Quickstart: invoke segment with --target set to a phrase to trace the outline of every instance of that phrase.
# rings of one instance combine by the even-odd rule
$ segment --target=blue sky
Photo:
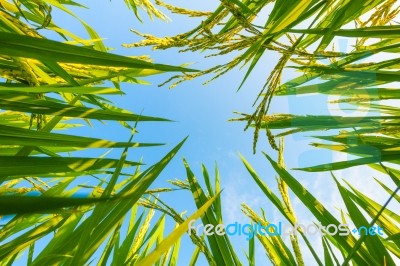
[[[222,195],[226,224],[239,220],[245,222],[246,218],[240,212],[240,203],[245,202],[258,211],[260,207],[264,208],[272,221],[278,222],[281,218],[247,173],[239,159],[238,152],[244,155],[270,186],[276,188],[275,173],[259,151],[264,151],[276,158],[277,154],[271,149],[265,138],[261,138],[258,145],[258,153],[253,156],[252,149],[253,132],[249,130],[244,132],[244,123],[226,122],[234,116],[233,111],[252,113],[252,104],[269,73],[277,62],[278,54],[268,53],[262,59],[243,88],[238,93],[236,90],[247,69],[236,69],[205,86],[201,85],[207,79],[201,78],[185,82],[170,91],[167,86],[160,87],[156,86],[170,77],[171,73],[145,78],[151,85],[122,84],[122,89],[127,95],[110,97],[116,105],[144,115],[165,117],[177,121],[170,123],[143,123],[139,125],[138,141],[159,142],[168,143],[163,147],[159,147],[135,150],[129,156],[133,161],[142,157],[145,163],[150,164],[155,162],[184,137],[190,137],[176,158],[155,183],[154,187],[168,187],[167,179],[186,179],[185,172],[181,159],[185,157],[197,175],[201,173],[200,164],[204,163],[211,172],[216,161],[220,170],[224,191]],[[178,53],[177,49],[162,51],[153,51],[149,48],[123,48],[120,44],[140,41],[139,37],[130,32],[132,28],[141,32],[161,36],[173,35],[184,32],[196,26],[200,20],[165,13],[173,20],[168,23],[157,19],[150,21],[144,11],[140,13],[144,22],[140,23],[121,1],[89,2],[89,10],[76,9],[76,13],[90,25],[94,27],[105,40],[106,46],[114,48],[114,53],[126,55],[150,55],[155,62],[176,65],[192,63],[191,67],[202,69],[222,63],[233,56],[204,59],[204,54],[196,53]],[[312,140],[308,135],[301,134],[285,138],[285,160],[289,168],[314,165],[340,158],[330,152],[313,148],[307,145]],[[270,113],[327,114],[328,108],[325,97],[318,96],[274,98]],[[313,174],[294,171],[293,174],[312,192],[317,193],[322,202],[327,203],[329,210],[335,211],[337,196],[333,182],[328,173]],[[95,128],[79,128],[72,133],[123,141],[128,140],[130,132],[116,123],[110,123],[108,127],[95,122]],[[194,203],[189,192],[178,192],[171,194],[163,194],[162,198],[179,212],[187,210],[189,215],[195,210]],[[53,14],[55,22],[81,36],[87,35],[82,26],[74,20]],[[219,1],[171,1],[170,4],[185,5],[192,9],[213,10]],[[186,265],[191,256],[193,247],[188,238],[184,236],[179,265]],[[247,244],[243,237],[234,237],[233,241],[244,262],[245,258],[241,250],[247,250]],[[363,172],[369,174],[368,168],[338,173],[357,182],[356,176]],[[306,220],[310,217],[299,202],[293,199],[300,218]],[[257,250],[257,261],[264,266],[267,258],[261,248]],[[295,73],[289,70],[284,76],[284,80],[294,77]],[[114,150],[111,154],[117,158],[120,151]]]

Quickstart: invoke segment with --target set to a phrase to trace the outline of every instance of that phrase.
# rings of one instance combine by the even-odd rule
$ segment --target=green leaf
[[[115,88],[107,87],[97,87],[81,86],[77,87],[55,86],[43,86],[35,87],[13,86],[5,86],[8,84],[2,84],[0,87],[0,93],[7,92],[11,92],[16,93],[20,92],[41,93],[47,93],[51,92],[64,93],[88,94],[98,95],[99,94],[124,94],[123,92]]]
[[[54,147],[54,151],[71,151],[76,150],[79,148],[114,148],[137,147],[146,147],[163,145],[156,143],[143,143],[121,142],[108,141],[108,140],[93,138],[77,136],[39,131],[0,125],[0,144],[9,146],[13,145]],[[61,147],[70,147],[74,149],[61,149]]]
[[[145,116],[106,110],[76,106],[68,104],[62,104],[50,99],[45,100],[35,99],[31,96],[17,95],[9,95],[8,98],[2,98],[0,93],[0,104],[3,109],[16,111],[50,115],[68,117],[72,117],[92,119],[124,121],[169,121],[169,120],[161,118]]]
[[[72,45],[62,43],[50,40],[42,39],[11,33],[0,32],[0,54],[5,55],[18,57],[31,58],[43,61],[85,64],[119,67],[124,67],[144,69],[152,69],[164,71],[179,71],[192,72],[197,70],[158,64],[153,64],[145,61],[98,51]]]
[[[22,196],[11,195],[7,196],[0,196],[0,215],[22,214],[33,213],[61,213],[69,210],[62,210],[62,208],[73,207],[77,207],[83,205],[88,205],[108,200],[108,198],[101,198],[73,197],[57,197],[35,196]]]
[[[16,176],[34,176],[44,174],[49,174],[75,172],[79,172],[93,170],[114,168],[118,165],[118,160],[111,159],[93,158],[69,157],[34,157],[4,156],[0,156],[0,175],[2,178]],[[124,166],[132,166],[139,165],[139,163],[133,162],[126,162]]]

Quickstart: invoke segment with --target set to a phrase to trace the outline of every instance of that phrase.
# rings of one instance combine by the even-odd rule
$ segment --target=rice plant
[[[400,172],[398,168],[399,110],[395,104],[381,104],[379,100],[399,100],[397,87],[399,60],[396,56],[399,50],[397,18],[400,11],[397,1],[391,0],[320,0],[282,1],[223,0],[214,12],[209,12],[174,6],[158,0],[123,1],[137,19],[141,21],[140,8],[152,18],[169,19],[161,10],[204,19],[197,27],[180,35],[167,37],[132,31],[144,39],[124,46],[133,48],[147,46],[162,50],[176,47],[185,52],[207,51],[208,57],[234,55],[228,62],[200,71],[184,67],[154,63],[143,56],[128,57],[110,53],[95,30],[73,13],[71,8],[82,8],[82,4],[72,1],[32,0],[16,1],[0,0],[0,179],[0,215],[4,215],[0,233],[0,264],[9,265],[20,262],[22,254],[26,253],[25,265],[177,265],[181,248],[179,240],[187,231],[191,221],[201,218],[203,224],[217,225],[223,222],[220,179],[217,169],[214,182],[206,168],[202,166],[203,189],[185,160],[187,180],[170,181],[174,187],[189,191],[197,208],[191,216],[180,215],[175,206],[170,206],[157,195],[162,192],[174,193],[174,188],[149,189],[151,185],[178,152],[185,141],[180,142],[154,165],[143,168],[143,161],[127,161],[127,154],[133,148],[159,146],[159,140],[149,143],[134,142],[137,126],[144,122],[168,122],[168,119],[124,110],[108,100],[107,95],[124,95],[120,85],[125,82],[140,84],[143,77],[168,72],[179,72],[166,81],[172,88],[181,82],[205,75],[212,75],[209,82],[237,67],[248,67],[238,88],[243,88],[256,66],[267,52],[279,53],[280,57],[273,70],[265,78],[258,95],[254,95],[256,106],[253,113],[240,113],[232,120],[254,130],[253,151],[262,130],[278,155],[262,153],[277,172],[277,193],[267,185],[246,159],[241,157],[244,167],[265,196],[292,226],[298,222],[296,209],[292,206],[290,192],[312,213],[315,222],[323,226],[344,224],[349,220],[358,228],[377,225],[384,229],[385,235],[325,235],[320,238],[323,254],[317,252],[302,229],[292,232],[287,242],[279,235],[258,235],[247,243],[246,262],[242,260],[228,236],[203,235],[191,231],[190,238],[195,248],[189,265],[197,265],[201,255],[209,265],[255,265],[255,251],[258,244],[263,248],[268,259],[274,265],[395,265],[400,256],[399,215],[387,205],[392,201],[399,201],[398,193]],[[277,138],[305,132],[313,133],[314,147],[350,154],[353,159],[303,167],[297,170],[312,172],[330,171],[345,207],[337,218],[285,168],[283,154],[283,140],[278,143]],[[269,114],[272,98],[314,94],[339,97],[331,103],[344,103],[350,109],[364,110],[368,115],[359,116],[276,114]],[[388,175],[394,184],[387,184],[376,178],[376,183],[387,192],[387,203],[378,203],[347,181],[336,178],[334,171],[362,165]],[[117,121],[131,133],[130,139],[124,142],[67,134],[70,129],[97,121]],[[85,28],[90,39],[85,39],[55,24],[52,19],[54,9],[74,18]],[[119,160],[106,156],[81,157],[79,151],[114,147],[122,150]],[[262,209],[260,214],[243,202],[242,210],[252,223],[267,227],[271,222]],[[334,44],[337,37],[345,37],[353,44],[352,51],[338,51]],[[290,81],[282,82],[282,76],[289,68],[301,73]],[[177,224],[170,234],[165,236],[167,218]],[[313,262],[305,261],[304,251],[312,253]],[[46,38],[45,30],[59,37],[55,40]],[[85,185],[83,179],[90,178],[96,185]],[[381,54],[391,54],[391,59],[385,59]],[[148,226],[153,219],[155,226]]]
[[[128,57],[109,53],[96,31],[73,13],[68,6],[83,7],[78,3],[67,1],[0,1],[0,100],[1,104],[0,121],[0,176],[1,180],[0,211],[2,215],[0,257],[1,266],[16,263],[24,263],[28,265],[82,265],[90,263],[94,254],[102,254],[96,263],[101,266],[109,263],[112,251],[114,265],[132,264],[142,260],[160,261],[160,254],[147,256],[152,248],[162,240],[164,232],[147,227],[154,213],[138,206],[138,200],[148,192],[149,187],[182,146],[184,141],[180,143],[155,164],[142,170],[142,162],[127,161],[127,153],[132,149],[162,145],[157,142],[151,143],[133,142],[138,124],[144,122],[168,122],[168,119],[133,113],[115,106],[105,97],[115,94],[123,95],[120,82],[139,83],[141,77],[166,72],[195,71],[183,67],[152,63],[148,59]],[[98,138],[79,136],[56,132],[90,124],[95,120],[118,121],[132,137],[124,143]],[[52,9],[56,9],[78,20],[86,30],[91,39],[83,39],[52,22]],[[111,148],[122,149],[120,159],[108,158],[107,154],[97,157],[83,157],[75,154],[81,150]],[[138,17],[137,6],[144,7],[150,15],[166,19],[149,1],[125,1]],[[50,30],[59,36],[59,40],[50,40],[42,34],[43,30]],[[194,213],[194,218],[201,216],[212,200]],[[25,262],[21,262],[21,254],[28,254]],[[164,245],[168,248],[175,243],[166,241]],[[89,177],[94,185],[85,185]],[[158,224],[164,223],[165,218],[159,218]],[[126,238],[120,245],[118,239]],[[127,230],[122,225],[127,222]]]
[[[208,51],[207,57],[235,54],[229,61],[200,72],[178,75],[167,81],[173,87],[186,80],[205,75],[214,75],[207,83],[237,67],[246,68],[239,89],[243,88],[257,64],[266,59],[265,53],[280,53],[280,59],[269,74],[255,99],[256,106],[252,114],[240,114],[231,121],[244,122],[245,128],[254,128],[254,138],[253,149],[255,153],[260,132],[264,131],[272,148],[279,151],[278,163],[272,159],[273,155],[263,153],[279,175],[278,186],[281,199],[269,188],[246,160],[242,159],[250,174],[266,196],[291,224],[296,224],[296,216],[291,206],[287,192],[289,188],[321,224],[338,224],[348,219],[359,227],[377,224],[387,229],[387,236],[327,236],[320,239],[325,254],[317,254],[301,230],[290,237],[291,248],[277,237],[258,237],[273,265],[304,265],[301,249],[309,249],[317,265],[395,265],[398,257],[398,221],[395,210],[387,209],[389,202],[395,200],[399,189],[398,168],[398,111],[397,102],[380,103],[380,100],[397,100],[398,64],[398,30],[397,21],[400,10],[397,1],[339,1],[222,1],[218,8],[204,19],[198,27],[176,36],[162,37],[139,34],[144,40],[126,46],[134,47],[151,45],[154,49],[180,48],[182,52]],[[362,165],[366,165],[389,176],[394,184],[386,184],[377,179],[376,182],[388,192],[386,204],[379,204],[350,184],[339,180],[332,174],[347,210],[342,210],[342,217],[336,218],[282,166],[282,151],[277,143],[276,138],[307,132],[312,133],[316,141],[310,144],[315,147],[350,154],[352,159],[309,166],[296,169],[309,172],[334,171]],[[292,113],[268,114],[273,97],[287,97],[314,93],[337,97],[332,103],[344,103],[348,109],[363,111],[365,115],[330,115],[320,114],[300,115]],[[267,217],[261,216],[244,204],[243,211],[256,223],[269,224]],[[338,51],[334,44],[342,36],[352,45],[351,51]],[[301,73],[294,78],[282,83],[283,75],[289,68]],[[306,244],[299,247],[297,236]]]

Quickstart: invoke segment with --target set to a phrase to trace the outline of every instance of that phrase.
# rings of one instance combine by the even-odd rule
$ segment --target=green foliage
[[[353,155],[350,160],[305,167],[296,170],[313,172],[332,171],[364,165],[388,175],[398,188],[391,190],[389,185],[376,180],[388,193],[388,202],[382,206],[345,181],[349,187],[344,186],[341,181],[335,179],[343,202],[347,210],[343,210],[341,219],[336,218],[283,167],[280,153],[277,163],[269,155],[265,155],[279,176],[278,185],[282,200],[264,182],[247,161],[242,158],[244,164],[256,183],[279,212],[293,225],[297,220],[290,203],[288,188],[312,214],[315,220],[323,224],[338,224],[340,220],[349,218],[356,226],[373,225],[385,226],[386,240],[379,236],[344,237],[340,236],[329,236],[321,238],[324,254],[317,254],[303,233],[298,232],[306,245],[299,246],[296,238],[291,238],[292,250],[277,237],[258,237],[273,265],[302,265],[301,249],[308,248],[318,265],[337,265],[341,263],[356,265],[395,265],[394,257],[399,257],[398,235],[399,223],[394,210],[387,209],[387,203],[398,198],[399,174],[398,168],[399,108],[393,102],[381,105],[380,100],[398,100],[399,62],[397,55],[399,51],[398,27],[396,22],[400,9],[395,0],[352,1],[348,0],[326,1],[313,0],[307,1],[244,1],[222,1],[218,8],[194,29],[176,36],[165,38],[139,34],[145,39],[127,46],[136,47],[149,45],[156,49],[179,47],[184,52],[209,51],[208,55],[220,56],[232,53],[236,56],[228,62],[198,73],[187,73],[176,77],[172,87],[186,80],[203,75],[214,74],[213,80],[236,67],[248,66],[239,88],[243,86],[259,62],[266,60],[266,52],[280,53],[280,59],[266,80],[256,99],[257,106],[252,114],[242,114],[231,120],[246,122],[246,128],[254,128],[254,153],[260,131],[265,131],[272,149],[279,150],[275,138],[312,131],[316,140],[312,146]],[[273,97],[284,97],[292,95],[308,95],[314,93],[338,97],[330,103],[346,104],[348,109],[363,111],[365,115],[341,116],[312,114],[303,116],[296,114],[267,114]],[[253,221],[268,224],[268,219],[259,216],[247,206],[243,204],[243,210]],[[280,79],[287,68],[296,69],[300,75],[282,84]],[[337,37],[345,37],[352,51],[339,51],[335,49]],[[392,163],[391,168],[382,163]],[[266,17],[265,10],[269,12]]]
[[[223,223],[223,219],[221,210],[222,208],[221,202],[218,196],[221,192],[220,187],[220,182],[219,173],[217,167],[215,170],[214,184],[211,183],[212,180],[206,167],[202,164],[202,177],[206,184],[207,189],[205,190],[201,187],[189,165],[184,158],[184,163],[187,175],[187,181],[182,181],[178,180],[170,181],[173,185],[181,189],[190,191],[198,210],[202,210],[203,207],[212,202],[212,205],[206,210],[201,218],[203,225],[210,224],[214,226]],[[202,236],[198,236],[196,232],[192,229],[190,236],[193,243],[197,246],[192,256],[191,265],[195,265],[200,252],[204,254],[209,265],[242,265],[230,240],[227,234],[220,236],[214,234],[206,237]],[[172,217],[180,224],[179,229],[184,222],[174,209],[159,200],[161,204],[151,204],[147,203],[147,206],[161,211]],[[194,219],[188,218],[185,226],[185,230],[188,231],[188,222]]]
[[[279,194],[266,184],[243,156],[242,161],[250,176],[268,199],[291,225],[299,221],[291,202],[291,192],[312,215],[316,223],[337,225],[350,219],[356,227],[378,225],[384,229],[385,236],[326,235],[320,238],[323,253],[318,253],[303,231],[290,235],[290,244],[280,236],[256,236],[272,265],[306,265],[304,249],[311,253],[316,265],[396,265],[395,258],[400,259],[399,215],[387,205],[393,200],[399,202],[399,110],[397,106],[379,104],[379,100],[398,100],[400,95],[394,83],[399,81],[399,27],[394,23],[400,11],[394,0],[318,0],[284,1],[223,0],[213,13],[171,6],[158,0],[157,4],[175,13],[196,17],[205,17],[199,26],[185,33],[165,38],[135,32],[145,39],[125,47],[152,46],[156,49],[180,48],[185,52],[210,51],[212,56],[221,56],[233,53],[237,56],[224,64],[199,72],[189,68],[153,63],[145,57],[126,57],[109,53],[99,35],[68,8],[84,7],[74,1],[32,0],[16,1],[0,0],[0,190],[0,215],[7,215],[0,231],[0,264],[9,265],[17,261],[22,252],[28,252],[27,265],[152,265],[177,265],[181,247],[179,240],[186,231],[190,220],[201,218],[203,224],[216,225],[223,222],[220,177],[216,167],[214,182],[206,168],[202,166],[203,188],[185,160],[187,181],[170,181],[180,189],[190,191],[197,209],[187,220],[154,193],[174,191],[174,189],[148,189],[184,144],[183,140],[157,163],[142,170],[142,162],[127,161],[127,153],[132,148],[157,146],[162,144],[133,142],[137,124],[144,122],[168,122],[168,119],[133,113],[115,106],[106,99],[107,95],[124,95],[119,83],[126,82],[140,84],[142,77],[167,72],[183,72],[167,80],[173,85],[210,73],[216,78],[239,66],[249,66],[238,89],[243,87],[267,52],[279,53],[280,58],[256,98],[257,106],[252,114],[241,114],[232,120],[245,122],[247,128],[254,128],[254,153],[260,131],[265,131],[271,147],[278,151],[278,158],[263,153],[278,175],[277,186]],[[364,165],[389,176],[397,188],[376,179],[377,184],[387,192],[389,198],[385,204],[378,203],[345,180],[339,180],[332,175],[345,207],[337,218],[287,170],[283,162],[283,141],[278,145],[275,138],[313,131],[314,147],[353,155],[355,159],[304,167],[298,170],[313,172],[332,171]],[[339,97],[331,103],[340,103],[368,113],[363,116],[267,114],[273,97],[314,94]],[[243,265],[228,236],[201,236],[191,232],[190,237],[195,246],[190,265],[195,265],[202,253],[210,265]],[[88,124],[93,120],[117,121],[133,133],[128,142],[70,135],[68,129]],[[56,9],[80,21],[90,38],[84,39],[55,24],[52,19],[52,9]],[[148,0],[125,1],[127,6],[140,21],[139,8],[144,9],[150,17],[169,19]],[[79,151],[98,148],[123,148],[120,159],[106,157],[97,158],[74,156]],[[252,222],[266,226],[270,223],[264,212],[260,215],[243,202],[242,209]],[[336,37],[346,37],[353,46],[352,51],[335,51]],[[251,239],[246,255],[248,265],[255,265],[256,241]],[[295,69],[302,74],[282,84],[280,79],[287,68]],[[164,236],[166,218],[172,218],[177,225],[170,235]],[[60,40],[48,40],[42,33],[45,28],[57,34]],[[38,242],[51,235],[50,240],[38,250]],[[83,184],[83,177],[97,183],[93,186]],[[378,60],[383,53],[392,55],[392,59]],[[90,195],[80,195],[81,188],[86,188]],[[52,132],[56,130],[67,130],[64,134]],[[156,219],[155,226],[149,227],[152,219]]]
[[[148,226],[155,213],[139,206],[138,201],[150,192],[150,186],[176,154],[185,141],[180,143],[155,164],[141,171],[142,162],[131,162],[126,159],[131,148],[159,146],[161,143],[139,143],[132,140],[139,122],[167,122],[171,120],[132,113],[115,106],[106,99],[107,95],[123,94],[120,82],[142,83],[138,78],[165,72],[194,71],[186,68],[154,63],[145,58],[121,56],[109,53],[96,32],[87,24],[72,13],[67,6],[83,7],[73,1],[1,1],[0,3],[0,128],[0,215],[4,215],[0,235],[0,260],[2,265],[9,265],[17,261],[23,252],[28,252],[27,265],[84,265],[90,263],[97,253],[102,255],[97,265],[120,265],[126,263],[131,265],[139,259],[144,260],[163,236],[164,230],[153,230]],[[83,122],[91,125],[91,120],[104,120],[117,121],[133,134],[128,142],[120,142],[68,134],[68,128],[83,126]],[[90,39],[83,39],[52,22],[52,9],[57,9],[77,19],[87,31]],[[117,160],[106,155],[99,157],[88,157],[73,155],[78,151],[99,148],[124,148],[121,157]],[[164,16],[146,1],[129,1],[129,6],[136,9],[136,4],[159,17]],[[59,40],[49,40],[42,35],[43,28],[59,35]],[[53,130],[67,130],[66,134],[54,133]],[[166,219],[162,216],[157,223],[163,225]],[[122,225],[129,222],[128,230]],[[164,246],[168,247],[174,243],[167,242]],[[208,205],[204,205],[201,210],[206,211]],[[194,219],[203,212],[197,211]],[[94,185],[84,185],[89,181]],[[178,253],[174,251],[175,260]]]

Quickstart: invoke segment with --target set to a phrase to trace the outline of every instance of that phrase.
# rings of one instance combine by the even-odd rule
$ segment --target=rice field
[[[81,1],[27,0],[22,1],[0,0],[0,265],[299,265],[400,265],[400,196],[400,111],[399,107],[400,35],[400,2],[393,0],[315,0],[287,1],[221,0],[213,10],[198,10],[198,3],[131,0],[120,1],[136,23],[147,23],[144,17],[166,24],[172,17],[181,16],[194,28],[171,35],[158,36],[132,28],[138,41],[121,45],[135,56],[124,55],[108,47],[96,29],[79,16],[77,10],[91,11],[90,4]],[[163,150],[159,135],[149,141],[136,141],[142,134],[139,125],[173,123],[174,117],[165,117],[124,107],[115,97],[127,98],[123,86],[144,87],[147,79],[160,77],[162,90],[184,87],[198,79],[206,87],[238,70],[242,74],[238,82],[229,83],[232,92],[245,90],[248,83],[257,79],[257,93],[250,95],[255,103],[245,111],[233,111],[229,123],[242,126],[253,137],[248,143],[254,154],[274,170],[274,176],[258,172],[252,156],[235,155],[246,173],[242,178],[256,187],[263,199],[273,206],[274,215],[264,208],[255,208],[245,201],[238,206],[247,220],[245,250],[239,246],[227,227],[218,226],[228,222],[225,211],[228,206],[221,196],[226,192],[224,177],[217,165],[211,170],[203,164],[190,162],[182,151],[188,141],[186,137]],[[295,151],[286,140],[307,135],[311,149],[341,154],[348,159],[309,161],[306,166],[292,167],[289,154]],[[339,106],[343,112],[331,109],[329,115],[316,108],[310,113],[277,112],[271,107],[275,101],[297,97],[310,97],[316,95],[329,106]],[[316,178],[320,174],[329,175],[331,190],[338,191],[337,209],[333,211],[300,177],[304,172]],[[175,50],[190,59],[193,55],[204,57],[200,64],[159,63],[152,57]],[[157,182],[174,158],[184,156],[181,165],[186,175],[159,186]],[[362,181],[355,184],[341,176],[342,170],[367,168],[368,177],[358,176]],[[322,231],[319,236],[311,238],[307,227],[298,227],[302,210],[307,210],[312,227]],[[117,141],[102,132],[103,125],[111,130],[124,130],[130,137],[124,141]],[[373,193],[363,193],[361,182],[385,192],[385,201],[376,201]],[[158,159],[146,165],[146,157],[132,160],[128,153],[140,153],[153,152]],[[71,20],[85,30],[84,34],[56,24],[63,19]],[[286,235],[275,222],[276,215],[294,229]],[[184,213],[179,201],[193,202],[195,209]],[[266,63],[273,69],[255,77],[257,67]],[[183,191],[187,193],[172,204],[168,199]],[[145,48],[151,48],[154,53],[139,55]],[[270,60],[270,54],[276,55],[278,60]],[[339,46],[344,39],[347,47]]]

